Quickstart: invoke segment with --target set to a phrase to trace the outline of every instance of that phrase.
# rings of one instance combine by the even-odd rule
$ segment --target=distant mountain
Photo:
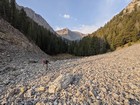
[[[58,35],[60,35],[62,37],[71,41],[79,40],[83,38],[85,35],[86,37],[86,35],[79,32],[68,30],[70,29],[66,28],[61,30],[56,31]]]
[[[49,30],[53,33],[56,33],[53,29],[47,22],[43,17],[36,13],[31,9],[27,7],[19,6],[18,4],[16,5],[17,9],[21,10],[23,8],[27,15],[29,17],[35,21],[37,24],[38,22],[38,25],[42,26],[48,30]]]

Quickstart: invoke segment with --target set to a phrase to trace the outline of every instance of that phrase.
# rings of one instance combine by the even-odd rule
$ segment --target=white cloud
[[[70,19],[72,17],[68,14],[64,14],[63,17],[66,19]]]
[[[95,25],[79,25],[81,26],[77,27],[70,28],[70,30],[75,31],[82,32],[80,33],[86,34],[90,34],[97,30],[99,27]],[[64,29],[64,27],[59,27],[58,25],[55,29],[55,31]]]
[[[57,26],[55,29],[57,31],[58,30],[62,30],[64,28],[60,27]]]
[[[76,27],[72,28],[73,31],[77,31],[85,34],[89,34],[97,30],[99,27],[95,25],[81,25],[80,27]]]
[[[73,17],[68,14],[63,14],[65,15],[59,14],[59,16],[66,19],[70,19],[75,21],[79,20],[77,18]]]

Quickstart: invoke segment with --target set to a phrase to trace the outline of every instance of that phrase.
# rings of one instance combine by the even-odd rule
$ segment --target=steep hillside
[[[29,41],[23,34],[13,27],[7,22],[2,19],[0,19],[0,83],[0,95],[2,92],[4,87],[7,88],[5,87],[9,84],[15,84],[17,79],[17,81],[22,81],[22,80],[35,77],[35,75],[39,73],[42,74],[43,70],[43,65],[39,62],[43,59],[49,59],[51,58],[38,48],[34,43]],[[41,66],[41,70],[36,69]],[[32,63],[30,62],[36,62],[36,64]]]
[[[27,16],[26,11],[25,13],[24,9],[18,10],[16,7],[16,1],[14,0],[1,0],[0,3],[0,17],[1,17],[7,21],[14,27],[24,34],[28,39],[33,41],[37,46],[46,53],[52,55],[61,53],[65,53],[67,50],[67,42],[62,39],[61,37],[56,36],[56,33],[53,33],[49,30],[40,25],[31,18]],[[33,13],[32,15],[36,15],[37,14]],[[36,17],[38,16],[34,16]]]
[[[27,7],[19,6],[17,3],[16,7],[20,10],[23,8],[27,15],[29,17],[35,21],[37,23],[47,29],[53,33],[56,33],[53,29],[46,21],[43,17],[36,13],[31,9]]]
[[[85,35],[79,32],[69,30],[69,29],[66,28],[61,30],[56,31],[58,35],[60,35],[62,37],[71,41],[79,40],[83,38]]]
[[[135,42],[140,39],[140,1],[138,0],[132,0],[132,1],[122,12],[117,15],[109,22],[103,27],[102,27],[91,35],[92,36],[98,36],[98,37],[106,39],[106,40],[108,43],[111,49],[116,49],[117,47],[125,45],[126,43]]]
[[[134,11],[140,8],[140,0],[132,0],[132,2],[123,10],[123,14],[129,14]]]
[[[2,19],[0,19],[0,34],[1,32],[0,38],[1,42],[3,42],[9,46],[10,49],[10,44],[12,47],[12,45],[14,46],[15,44],[15,47],[19,47],[19,49],[23,49],[23,50],[35,53],[37,53],[46,54],[42,52],[44,51],[41,51],[39,47],[38,47],[32,42],[28,40],[25,36],[26,35],[24,35],[19,31],[9,24],[9,23]],[[2,43],[1,44],[2,46]]]

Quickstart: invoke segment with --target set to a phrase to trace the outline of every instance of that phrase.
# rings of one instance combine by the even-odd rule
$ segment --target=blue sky
[[[132,0],[16,0],[18,4],[23,6],[28,7],[32,9],[37,13],[41,15],[52,27],[54,30],[58,30],[63,28],[67,28],[85,33],[90,33],[96,30],[100,27],[102,26],[114,16],[127,6],[131,1]]]

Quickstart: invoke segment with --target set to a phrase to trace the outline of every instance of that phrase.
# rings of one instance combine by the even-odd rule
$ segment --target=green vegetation
[[[100,39],[100,37],[104,37],[109,45],[111,50],[115,50],[118,47],[120,47],[126,44],[131,42],[135,42],[139,40],[140,38],[140,9],[138,8],[133,11],[134,12],[128,13],[123,13],[123,11],[119,14],[116,16],[109,22],[103,27],[102,27],[91,35],[92,36],[98,36]]]
[[[97,36],[93,37],[88,36],[79,41],[71,42],[71,43],[68,48],[68,52],[71,54],[73,54],[77,56],[87,56],[99,54],[105,53],[107,51],[107,47],[108,45],[105,40],[97,37],[95,37]]]
[[[15,0],[11,0],[11,2],[8,1],[10,0],[1,0],[0,3],[0,17],[4,19],[9,22],[9,23],[20,31],[28,37],[28,39],[34,42],[44,51],[48,54],[52,55],[61,53],[65,53],[67,50],[67,45],[66,41],[64,41],[59,37],[57,37],[57,36],[41,26],[40,26],[31,19],[27,17],[25,12],[22,8],[20,11],[16,9],[15,2]]]
[[[133,12],[129,13],[123,13],[123,11],[112,19],[112,20],[95,32],[79,41],[75,41],[71,42],[67,41],[56,36],[57,35],[50,32],[50,31],[40,26],[31,19],[27,17],[25,12],[22,8],[20,11],[16,9],[15,2],[15,0],[11,0],[11,2],[8,1],[10,0],[1,0],[0,3],[0,17],[3,18],[20,31],[27,36],[28,39],[34,42],[44,51],[48,54],[53,55],[63,53],[69,53],[78,56],[86,56],[100,54],[107,52],[109,50],[114,50],[118,47],[121,47],[128,43],[128,46],[131,46],[131,42],[132,44],[140,39],[140,8],[136,7],[138,6],[136,4],[135,9]],[[128,10],[125,11],[128,12]]]
[[[103,27],[102,27],[98,30],[90,35],[90,37],[88,36],[82,39],[81,41],[77,42],[71,42],[74,43],[70,45],[69,48],[68,52],[73,54],[76,55],[81,56],[94,55],[107,52],[109,50],[114,50],[119,47],[123,47],[126,44],[128,44],[128,46],[131,46],[131,43],[134,43],[140,40],[140,7],[137,7],[137,5],[135,5],[135,10],[130,13],[129,14],[127,9],[126,13],[123,13],[123,11],[119,14],[117,15],[109,22]]]

